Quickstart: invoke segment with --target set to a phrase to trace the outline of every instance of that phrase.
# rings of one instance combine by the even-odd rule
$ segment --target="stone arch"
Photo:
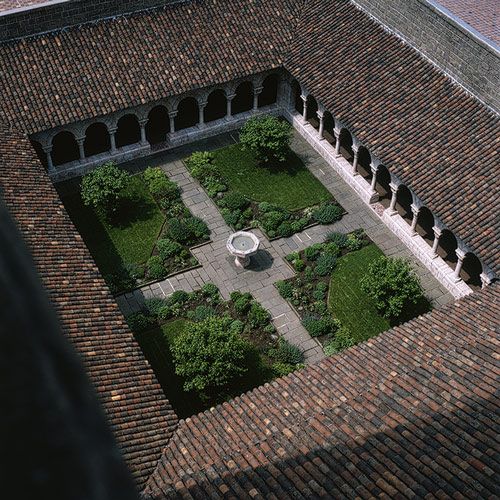
[[[141,139],[141,135],[139,122],[137,116],[133,114],[126,114],[119,119],[117,123],[117,129],[115,137],[116,143],[116,147],[118,148],[139,142]]]
[[[180,101],[177,107],[177,114],[174,120],[175,126],[175,130],[180,130],[192,127],[199,123],[199,106],[197,101],[194,97],[190,96],[185,98]]]
[[[456,249],[458,248],[458,244],[456,239],[454,235],[451,231],[447,229],[443,229],[439,239],[437,250],[438,255],[442,257],[448,264],[452,269],[455,269],[458,258],[456,254]]]
[[[238,85],[235,92],[235,96],[232,101],[231,106],[231,111],[232,115],[238,114],[244,112],[249,111],[253,109],[253,95],[254,87],[252,81],[244,81]]]
[[[315,129],[319,130],[319,120],[317,114],[318,109],[318,104],[315,98],[310,94],[309,94],[307,98],[307,120]]]
[[[148,113],[148,120],[145,127],[146,131],[146,140],[152,145],[164,142],[166,141],[167,135],[170,131],[170,121],[167,107],[161,105],[157,105]]]
[[[216,89],[210,93],[207,100],[207,104],[204,111],[205,122],[209,122],[224,118],[227,113],[227,101],[225,93],[222,89]]]
[[[271,74],[266,77],[263,82],[262,87],[262,91],[258,97],[258,107],[268,106],[276,103],[278,94],[279,82],[279,75],[275,74]]]
[[[375,188],[379,196],[379,201],[385,208],[389,207],[392,194],[390,186],[391,178],[390,174],[388,170],[384,165],[380,164],[377,169],[376,180]]]
[[[368,181],[372,181],[371,180],[373,176],[373,173],[371,169],[371,160],[372,162],[371,156],[368,150],[365,146],[360,146],[358,152],[358,163],[357,170],[360,175]]]
[[[466,283],[473,288],[481,288],[482,284],[480,276],[483,271],[483,267],[478,257],[472,252],[467,252],[464,258],[462,267],[460,271],[460,276],[463,280]]]
[[[410,225],[413,218],[413,214],[411,208],[413,201],[413,197],[411,192],[404,184],[400,184],[397,191],[396,196],[396,209],[400,216],[404,218]]]
[[[323,121],[324,119],[324,129],[323,136],[330,144],[334,146],[336,141],[334,133],[335,123],[333,115],[329,111],[325,111]]]
[[[61,131],[52,138],[52,151],[51,153],[53,166],[56,166],[80,159],[79,149],[78,144],[72,132],[68,131]]]
[[[339,136],[340,148],[340,153],[348,162],[352,164],[354,155],[352,147],[353,143],[353,139],[351,134],[346,128],[342,128]]]
[[[435,236],[433,228],[435,223],[434,217],[431,211],[427,207],[423,206],[419,209],[417,217],[417,223],[415,229],[418,234],[432,246]]]
[[[88,157],[111,150],[111,145],[109,133],[106,125],[101,122],[91,124],[86,130],[85,135],[84,148],[85,156]]]
[[[37,156],[44,167],[46,169],[48,168],[47,157],[45,152],[42,147],[41,143],[35,140],[30,140],[31,144]]]
[[[294,79],[291,86],[292,90],[292,100],[294,107],[295,111],[297,111],[301,116],[303,113],[303,105],[304,105],[303,101],[301,97],[302,91],[300,84],[295,80]]]

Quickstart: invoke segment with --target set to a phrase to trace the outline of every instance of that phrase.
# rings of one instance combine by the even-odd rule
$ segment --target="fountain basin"
[[[253,233],[244,231],[239,231],[232,234],[228,239],[226,246],[231,255],[235,256],[235,264],[237,267],[244,268],[248,266],[250,262],[250,257],[255,254],[258,250],[260,243],[259,239]]]

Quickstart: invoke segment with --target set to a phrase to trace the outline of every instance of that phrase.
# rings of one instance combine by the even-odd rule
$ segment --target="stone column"
[[[391,190],[392,194],[390,205],[388,211],[389,215],[391,216],[396,215],[397,212],[395,208],[397,199],[397,196],[398,186],[391,182],[389,185]]]
[[[146,145],[147,143],[146,132],[145,127],[148,121],[147,117],[143,119],[139,120],[140,129],[141,137],[140,144],[142,145]]]
[[[352,172],[353,176],[359,175],[358,174],[357,169],[358,161],[359,147],[355,147],[354,144],[352,148],[353,150],[353,157]]]
[[[259,87],[255,87],[253,93],[253,110],[255,113],[258,109],[258,97],[262,91],[263,89],[263,87],[261,86]]]
[[[376,192],[376,184],[377,176],[378,166],[373,165],[373,162],[370,166],[372,173],[371,186],[370,186],[372,194],[375,194]]]
[[[412,237],[417,235],[416,228],[418,217],[419,212],[419,208],[417,207],[413,204],[411,204],[411,209],[413,216],[411,227],[411,233]]]
[[[335,156],[338,157],[340,156],[340,130],[334,128],[334,136],[336,141],[335,144]]]
[[[307,121],[307,96],[306,96],[302,94],[300,96],[303,101],[303,111],[302,120],[305,124]]]
[[[457,282],[461,280],[460,276],[460,272],[462,268],[464,259],[466,255],[464,251],[458,248],[455,250],[458,260],[455,269],[454,273],[454,277]]]
[[[226,110],[226,119],[231,119],[232,115],[232,101],[236,96],[236,94],[230,94],[226,96],[227,109]]]
[[[54,168],[54,167],[51,154],[52,150],[52,144],[50,144],[48,145],[43,147],[43,151],[45,152],[47,161],[48,170],[49,172],[55,169]]]
[[[317,116],[319,120],[319,129],[318,131],[320,139],[321,141],[324,137],[323,138],[324,130],[324,112],[319,110],[317,112]]]
[[[177,110],[173,111],[170,111],[168,112],[170,124],[170,134],[173,134],[175,131],[175,118],[177,115]]]
[[[483,289],[487,286],[491,284],[492,280],[492,278],[485,273],[483,273],[485,272],[481,273],[480,277]]]
[[[433,229],[435,237],[433,242],[432,251],[432,257],[433,259],[438,257],[437,250],[439,244],[439,240],[441,236],[442,232],[442,230],[434,225]]]
[[[199,127],[203,127],[205,123],[204,122],[204,111],[208,101],[203,101],[198,103],[199,107],[199,121],[198,125]]]
[[[79,151],[80,160],[84,160],[85,159],[84,144],[85,138],[84,136],[82,137],[76,137],[76,141],[78,145]]]
[[[117,129],[117,127],[113,127],[108,129],[110,137],[111,151],[112,154],[116,152],[116,141],[115,136]]]

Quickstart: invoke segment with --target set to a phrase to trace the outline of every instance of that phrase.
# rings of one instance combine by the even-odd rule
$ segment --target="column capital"
[[[83,144],[85,140],[85,135],[81,136],[75,136],[75,139],[78,145],[83,145]]]
[[[319,120],[323,120],[324,118],[324,111],[318,109],[316,112],[317,116]]]
[[[375,176],[378,170],[378,165],[374,165],[373,163],[370,163],[370,168],[373,175]]]
[[[201,100],[203,101],[199,101],[198,104],[199,108],[205,108],[207,106],[208,102],[208,100]]]
[[[255,94],[253,95],[259,95],[263,90],[263,86],[256,86],[258,87],[254,87],[253,93]]]
[[[146,117],[147,118],[142,118],[138,119],[138,122],[141,127],[142,127],[146,125],[149,119]]]
[[[463,261],[466,255],[466,252],[463,250],[459,248],[458,247],[455,251],[456,254],[459,261]]]
[[[359,152],[360,146],[355,144],[352,144],[352,149],[354,156],[357,156]]]
[[[235,93],[231,93],[233,94],[227,94],[226,97],[228,101],[232,101],[236,96],[237,94]]]
[[[307,96],[303,94],[300,95],[301,98],[304,102],[305,104],[307,101]]]
[[[491,284],[493,280],[493,278],[484,272],[480,274],[480,277],[482,285],[483,288]]]
[[[432,228],[436,239],[439,239],[442,233],[442,229],[436,226],[432,226],[434,227]]]
[[[108,127],[108,130],[109,134],[115,134],[117,132],[118,128],[117,126],[112,126],[114,127]]]
[[[168,111],[168,116],[171,118],[175,118],[177,116],[178,112],[177,110],[172,110],[174,111]]]
[[[400,185],[397,185],[391,181],[389,184],[391,191],[394,195],[397,193],[399,186]]]
[[[417,217],[420,210],[420,208],[416,206],[416,205],[412,203],[410,206],[412,213],[415,217]]]
[[[52,144],[50,143],[51,144],[47,144],[43,146],[42,147],[43,151],[48,154],[49,153],[51,153],[53,148]]]

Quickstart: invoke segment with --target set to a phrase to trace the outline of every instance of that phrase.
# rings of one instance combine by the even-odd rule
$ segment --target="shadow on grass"
[[[405,306],[400,316],[396,319],[390,320],[391,327],[397,326],[407,322],[421,315],[431,311],[432,307],[431,302],[424,296],[415,304],[409,304]]]
[[[294,177],[300,173],[301,173],[308,169],[303,161],[296,153],[291,150],[288,151],[287,157],[284,161],[278,162],[279,161],[269,162],[261,162],[258,164],[259,168],[267,169],[270,175],[281,175],[283,174],[292,177]]]

